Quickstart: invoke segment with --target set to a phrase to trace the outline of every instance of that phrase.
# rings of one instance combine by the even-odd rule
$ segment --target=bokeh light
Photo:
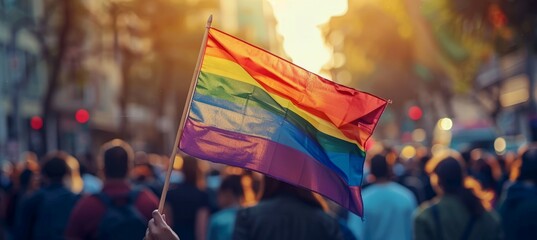
[[[449,118],[443,118],[438,121],[438,125],[440,129],[447,131],[451,130],[453,126],[453,123],[451,119]]]
[[[415,129],[412,133],[412,140],[416,142],[421,142],[425,141],[426,137],[426,131],[424,129],[418,128],[419,129]]]
[[[401,151],[401,157],[405,159],[409,159],[414,157],[416,155],[416,151],[415,147],[414,147],[410,145],[406,145]]]
[[[80,109],[76,112],[75,117],[75,118],[77,122],[82,124],[88,122],[90,117],[89,112],[85,109]]]
[[[30,125],[33,130],[40,130],[43,126],[43,121],[41,117],[37,116],[33,116],[30,120]]]
[[[177,154],[175,157],[173,165],[173,169],[177,170],[181,170],[183,166],[184,161],[182,157],[183,156],[181,156]]]
[[[413,106],[409,108],[408,113],[409,118],[415,121],[420,120],[423,114],[422,109],[417,106]]]
[[[501,154],[505,153],[505,152],[507,145],[506,141],[503,137],[499,137],[495,139],[494,144],[494,148],[496,152],[496,153]]]

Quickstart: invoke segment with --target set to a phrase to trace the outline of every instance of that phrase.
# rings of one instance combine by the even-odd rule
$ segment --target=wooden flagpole
[[[167,171],[163,188],[160,199],[158,210],[163,215],[163,210],[166,197],[169,186],[170,179],[178,147],[184,127],[185,122],[187,116],[190,109],[190,105],[192,101],[193,94],[197,80],[199,76],[201,64],[202,59],[204,54],[208,36],[208,33],[212,23],[212,15],[210,15],[207,21],[205,31],[201,45],[196,65],[191,82],[187,98],[181,119],[176,136],[175,141],[172,152],[169,159],[169,165]]]

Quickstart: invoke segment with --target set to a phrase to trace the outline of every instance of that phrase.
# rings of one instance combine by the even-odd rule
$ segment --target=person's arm
[[[157,211],[159,210],[154,210],[152,213],[153,218],[149,221],[148,226],[144,240],[179,240],[179,237],[177,235],[170,227],[166,222],[163,216]]]
[[[197,239],[198,240],[206,240],[207,227],[210,213],[208,207],[203,207],[198,210],[196,214],[196,219],[195,228]]]

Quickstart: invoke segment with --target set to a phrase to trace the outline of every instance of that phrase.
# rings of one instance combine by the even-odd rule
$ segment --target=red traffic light
[[[30,120],[30,127],[34,130],[40,130],[43,126],[43,121],[41,117],[37,116],[33,116]]]
[[[422,118],[423,113],[420,107],[416,106],[413,106],[409,108],[408,113],[409,118],[415,121],[416,121]]]
[[[80,109],[76,111],[75,118],[77,122],[82,124],[88,122],[90,117],[90,116],[89,112],[85,109]]]

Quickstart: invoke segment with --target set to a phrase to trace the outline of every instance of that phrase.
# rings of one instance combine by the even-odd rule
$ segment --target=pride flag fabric
[[[361,186],[365,153],[365,143],[371,135],[387,103],[382,99],[333,82],[307,71],[283,59],[216,29],[210,28],[199,75],[179,145],[180,149],[188,154],[198,158],[257,171],[283,181],[309,189],[330,199],[362,217],[363,209],[361,195]]]

